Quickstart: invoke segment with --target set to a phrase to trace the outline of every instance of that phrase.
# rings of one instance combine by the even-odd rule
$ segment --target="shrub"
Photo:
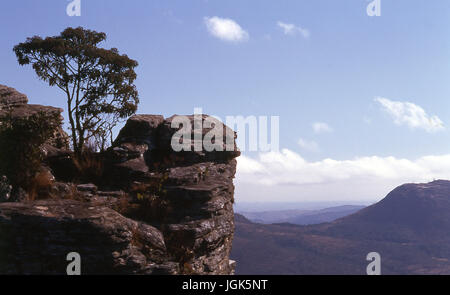
[[[51,138],[60,124],[59,114],[40,112],[26,116],[13,116],[11,112],[8,112],[0,118],[0,175],[5,175],[8,179],[14,190],[20,188],[29,189],[32,181],[36,175],[40,168],[43,155],[41,146]]]
[[[128,217],[151,223],[155,221],[160,222],[166,219],[171,211],[170,202],[165,197],[166,192],[163,188],[163,184],[167,179],[167,173],[156,177],[147,183],[133,183],[130,189],[127,208],[122,207],[121,213]]]
[[[0,201],[7,201],[9,200],[12,189],[12,186],[10,185],[8,180],[6,176],[1,176],[0,179]]]

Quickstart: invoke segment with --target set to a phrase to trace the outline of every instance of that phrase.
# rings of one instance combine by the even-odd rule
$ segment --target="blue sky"
[[[67,0],[21,0],[2,2],[0,13],[0,83],[11,86],[27,94],[31,102],[65,107],[62,93],[38,80],[30,67],[20,67],[12,51],[14,45],[33,35],[48,36],[56,35],[69,26],[79,26],[107,33],[108,37],[105,47],[116,47],[122,52],[139,61],[137,86],[141,97],[139,112],[165,115],[193,113],[194,107],[202,107],[204,112],[222,117],[229,115],[280,115],[280,146],[284,151],[270,155],[245,152],[237,180],[237,199],[245,201],[269,201],[276,195],[277,200],[305,201],[337,199],[345,201],[376,200],[403,181],[422,181],[437,178],[450,177],[450,172],[445,165],[450,148],[450,2],[446,0],[382,0],[381,17],[369,17],[366,13],[367,0],[287,0],[283,1],[263,0],[244,1],[226,0],[136,0],[130,1],[100,0],[82,0],[82,17],[69,17],[66,13]],[[206,23],[213,18],[233,21],[245,35],[242,39],[228,41],[213,33]],[[313,123],[327,123],[328,132],[314,132]],[[285,31],[281,23],[293,26],[290,32]],[[280,178],[266,172],[272,168]],[[439,157],[431,162],[426,156]],[[296,167],[284,167],[290,163],[296,163]],[[300,181],[311,176],[311,181]]]

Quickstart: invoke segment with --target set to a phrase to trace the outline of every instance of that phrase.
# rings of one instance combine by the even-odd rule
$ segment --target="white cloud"
[[[315,133],[325,133],[332,132],[333,130],[327,123],[321,122],[314,122],[312,125],[312,127]]]
[[[209,33],[215,37],[225,41],[232,42],[238,42],[248,40],[249,35],[246,31],[242,29],[240,25],[233,20],[232,19],[222,18],[215,16],[213,17],[205,17],[204,20],[206,26]]]
[[[294,24],[290,24],[279,21],[278,20],[277,25],[281,28],[282,28],[285,35],[295,35],[299,33],[300,34],[305,38],[309,38],[310,34],[309,30],[303,28],[295,25]]]
[[[298,141],[298,144],[302,149],[313,152],[317,152],[319,151],[319,147],[316,141],[308,140],[300,138]]]
[[[384,111],[391,115],[394,120],[395,124],[400,125],[406,125],[412,128],[423,129],[429,132],[433,132],[438,131],[444,129],[444,125],[440,118],[434,115],[433,116],[429,116],[422,107],[410,102],[393,101],[386,98],[378,97],[374,99],[382,106]]]
[[[238,158],[238,164],[236,180],[237,193],[238,199],[243,198],[247,201],[274,201],[274,193],[277,201],[316,201],[320,200],[335,201],[348,200],[355,201],[379,200],[395,187],[408,182],[428,182],[434,179],[450,179],[450,154],[437,156],[425,156],[414,160],[391,157],[382,157],[376,156],[360,157],[349,160],[343,160],[325,159],[313,162],[307,161],[298,154],[285,148],[280,152],[261,153],[257,159],[242,156]]]

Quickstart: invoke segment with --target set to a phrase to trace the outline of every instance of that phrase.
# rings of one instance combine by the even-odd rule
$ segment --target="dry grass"
[[[124,194],[118,198],[117,202],[115,202],[113,207],[112,208],[112,209],[125,216],[127,216],[131,210],[131,209],[133,206],[129,201],[129,195],[125,193],[126,194]]]
[[[77,186],[73,184],[69,186],[69,192],[63,195],[64,196],[59,196],[57,197],[61,197],[64,199],[74,200],[79,201],[85,201],[85,200],[82,195],[82,194],[79,193],[76,187]]]
[[[129,194],[118,202],[117,211],[128,217],[150,223],[155,222],[160,222],[166,218],[171,209],[168,202],[164,197],[161,188],[160,179],[158,181],[147,183],[136,182],[132,184]]]
[[[42,199],[46,199],[51,197],[51,189],[54,182],[54,177],[49,171],[45,170],[37,173],[35,177],[31,180],[29,189],[28,190],[28,195],[27,200],[32,201]]]
[[[97,183],[101,182],[104,170],[104,164],[101,155],[97,153],[86,151],[82,155],[78,157],[74,157],[73,162],[75,166],[78,171],[78,176],[80,179],[80,181],[86,181],[90,182]]]

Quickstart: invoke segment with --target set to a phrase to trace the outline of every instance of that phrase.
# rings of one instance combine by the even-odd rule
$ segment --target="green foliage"
[[[76,153],[80,155],[88,140],[95,140],[99,149],[105,149],[105,141],[110,139],[114,126],[122,119],[135,113],[139,102],[138,93],[134,84],[137,75],[134,70],[138,63],[124,55],[120,55],[116,48],[106,49],[97,46],[106,39],[106,34],[78,27],[65,29],[59,36],[43,38],[35,36],[15,46],[14,51],[21,66],[31,64],[39,78],[50,85],[60,88],[65,94],[67,102],[68,116],[72,132],[71,136],[73,147]]]
[[[28,116],[14,116],[9,112],[0,118],[0,175],[6,175],[13,187],[17,187],[28,188],[35,175],[39,170],[41,162],[43,156],[41,146],[53,136],[60,123],[59,114],[39,112]]]

